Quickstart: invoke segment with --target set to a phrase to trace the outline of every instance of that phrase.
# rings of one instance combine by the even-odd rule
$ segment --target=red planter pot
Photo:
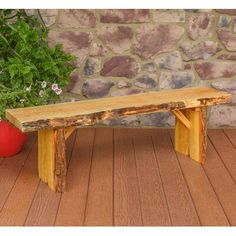
[[[10,157],[15,155],[19,152],[20,152],[26,140],[27,136],[27,134],[22,132],[17,128],[13,127],[10,123],[5,120],[1,120],[3,121],[0,121],[0,157]]]

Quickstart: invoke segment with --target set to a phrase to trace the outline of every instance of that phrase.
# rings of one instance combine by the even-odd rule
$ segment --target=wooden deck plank
[[[134,152],[132,140],[132,134],[129,129],[125,129],[115,128],[114,131],[114,226],[142,226],[142,215],[140,203],[140,199],[136,169]]]
[[[54,225],[54,224],[58,209],[61,198],[61,193],[56,193],[52,191],[47,187],[49,186],[41,181],[35,195],[25,223],[26,226],[50,226]],[[74,133],[68,139],[66,143],[66,148],[67,164],[70,160],[74,144],[74,139],[75,141],[76,134]]]
[[[29,135],[25,144],[22,151],[18,154],[13,157],[7,158],[5,158],[0,166],[0,190],[1,188],[0,195],[0,210],[1,210],[4,204],[7,199],[9,194],[11,191],[20,172],[24,167],[25,162],[30,152],[34,142],[36,142],[36,138],[31,135]]]
[[[176,158],[176,155],[173,149],[168,130],[154,129],[152,132],[153,141],[161,176],[163,183],[167,201],[171,218],[172,223],[174,226],[193,225],[200,225],[200,223],[193,203],[180,167],[178,162]]]
[[[181,154],[177,153],[177,155],[179,162],[187,183],[199,217],[202,225],[207,226],[225,226],[229,225],[229,223],[221,205],[203,169],[201,164],[196,163],[189,158]],[[174,135],[172,130],[171,135],[172,142],[174,140]]]
[[[217,151],[225,165],[235,182],[236,182],[236,149],[225,135],[223,131],[221,130],[209,130],[209,137],[213,145]]]
[[[40,183],[37,172],[37,152],[36,135],[31,136],[28,140],[24,152],[25,156],[21,153],[21,166],[18,158],[4,159],[0,168],[6,161],[10,160],[8,165],[10,172],[5,176],[0,171],[0,176],[10,179],[14,177],[16,181],[8,181],[9,185],[0,181],[9,191],[0,213],[0,226],[41,225],[53,225],[56,217],[56,225],[100,225],[129,225],[133,226],[142,225],[154,225],[156,220],[162,222],[161,218],[154,219],[159,212],[155,213],[153,209],[161,209],[154,197],[159,199],[161,190],[159,185],[158,172],[154,173],[158,166],[173,225],[183,225],[184,221],[189,222],[184,225],[230,225],[236,225],[236,198],[235,181],[232,173],[235,154],[235,130],[227,130],[223,131],[217,130],[209,131],[209,136],[206,160],[204,167],[179,154],[176,159],[174,152],[173,145],[169,143],[165,130],[135,130],[132,135],[131,129],[114,129],[114,140],[111,134],[112,130],[102,129],[96,140],[94,157],[96,162],[92,162],[93,145],[95,129],[91,128],[78,131],[68,171],[68,190],[60,197],[61,201],[56,199],[55,193],[50,194],[45,184]],[[149,132],[153,135],[153,131],[157,137],[153,139],[155,153],[157,160],[156,167],[153,161],[153,154],[150,144]],[[181,182],[176,176],[176,168],[180,168],[185,180],[184,186],[177,182]],[[186,187],[190,191],[190,199],[181,201],[181,196],[186,193]],[[201,222],[199,222],[193,207],[185,207],[194,204]],[[114,141],[114,163],[112,153],[112,141]],[[36,209],[41,204],[46,208],[40,207],[39,214]],[[88,193],[89,177],[91,186]],[[173,142],[173,131],[170,136]],[[172,160],[177,159],[177,164]],[[21,169],[16,168],[17,164]],[[92,174],[90,178],[90,168]],[[85,210],[87,215],[85,220]],[[169,203],[171,198],[173,202]],[[151,205],[155,207],[150,209]]]
[[[95,129],[88,128],[84,129],[80,129],[78,130],[70,164],[68,169],[67,180],[67,191],[63,193],[59,207],[55,225],[60,226],[82,226],[84,222],[85,207],[86,205],[88,188],[90,172],[93,149],[94,143]]]
[[[93,158],[92,162],[90,179],[89,188],[85,213],[85,226],[113,226],[113,130],[108,128],[100,128],[96,130],[96,134],[94,142]]]
[[[37,149],[36,134],[30,139],[34,140],[34,142],[31,142],[32,150],[28,145],[28,149],[30,150],[29,156],[26,161],[21,171],[3,208],[0,214],[0,225],[5,226],[23,226],[32,202],[39,183],[39,180],[37,172]]]
[[[70,126],[82,126],[95,124],[100,121],[123,116],[128,116],[138,114],[144,114],[161,111],[167,111],[182,108],[189,108],[205,106],[214,104],[225,103],[230,99],[232,95],[226,92],[207,87],[192,87],[173,90],[154,91],[132,95],[116,97],[109,97],[84,101],[57,104],[42,106],[6,110],[6,118],[22,131],[34,131],[40,129],[56,128]]]
[[[146,129],[133,129],[134,148],[136,160],[138,181],[139,185],[140,197],[143,220],[143,226],[166,226],[171,224],[167,203],[166,201],[158,166],[153,147],[151,134],[150,130]]]
[[[207,161],[203,167],[215,191],[224,210],[231,225],[236,225],[236,187],[235,183],[229,174],[222,161],[213,146],[209,139],[208,140],[208,146],[206,152]]]
[[[229,139],[235,148],[236,148],[236,129],[225,129],[224,132],[225,134]]]

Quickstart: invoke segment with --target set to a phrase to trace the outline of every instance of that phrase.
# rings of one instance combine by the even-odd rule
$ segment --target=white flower
[[[42,90],[40,90],[39,95],[41,97],[43,97],[45,94],[46,93]]]
[[[31,84],[30,86],[26,88],[26,91],[30,92],[31,90]]]
[[[42,89],[43,88],[46,88],[47,84],[46,81],[43,81],[41,84]]]
[[[58,88],[58,84],[54,83],[53,83],[51,87],[53,91],[56,91]]]
[[[59,95],[62,93],[62,89],[58,88],[55,90],[55,92],[58,96]]]

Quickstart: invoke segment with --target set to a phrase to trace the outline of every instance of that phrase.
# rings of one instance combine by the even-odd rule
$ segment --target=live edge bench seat
[[[170,111],[176,116],[175,129],[175,150],[185,155],[189,155],[194,160],[200,163],[204,162],[206,143],[206,120],[207,116],[206,111],[207,106],[224,103],[230,100],[231,96],[230,94],[210,88],[197,87],[199,88],[189,88],[174,90],[153,92],[117,97],[112,97],[74,102],[55,104],[43,106],[14,109],[8,109],[6,112],[6,118],[23,132],[38,131],[38,161],[39,177],[48,184],[53,191],[62,192],[65,190],[66,178],[66,162],[65,141],[76,127],[82,127],[94,125],[101,121],[109,119],[141,114]]]

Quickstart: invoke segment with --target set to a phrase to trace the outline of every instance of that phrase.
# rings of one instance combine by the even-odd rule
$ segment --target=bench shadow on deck
[[[37,172],[37,140],[36,134],[31,134],[22,152],[15,157],[6,159],[0,159],[0,226],[10,225],[25,226],[35,225],[80,226],[114,226],[149,226],[190,225],[194,226],[203,225],[212,225],[219,226],[236,225],[236,130],[209,130],[207,154],[205,165],[202,166],[189,158],[176,153],[173,148],[173,131],[160,129],[131,129],[87,128],[77,130],[67,141],[68,172],[67,177],[67,191],[62,194],[52,192],[47,185],[39,180]]]

